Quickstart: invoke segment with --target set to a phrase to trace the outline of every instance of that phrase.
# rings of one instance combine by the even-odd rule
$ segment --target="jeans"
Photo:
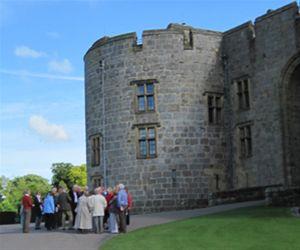
[[[40,229],[41,219],[42,221],[42,216],[43,215],[39,214],[37,216],[36,214],[35,223],[35,229]]]
[[[110,213],[109,218],[109,228],[111,233],[118,233],[119,229],[118,231],[117,215],[118,214],[113,213]]]
[[[103,233],[103,216],[93,216],[93,229],[95,233]]]

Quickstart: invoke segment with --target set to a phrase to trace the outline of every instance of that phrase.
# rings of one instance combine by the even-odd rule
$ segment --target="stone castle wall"
[[[280,184],[285,184],[285,175],[283,167],[284,163],[282,133],[282,95],[282,78],[283,70],[290,58],[298,52],[299,48],[297,45],[297,40],[299,36],[296,31],[296,27],[295,23],[299,14],[297,4],[293,3],[256,19],[254,23],[248,22],[238,27],[224,33],[223,40],[223,51],[227,58],[227,63],[228,79],[226,83],[226,89],[228,89],[230,98],[226,99],[225,105],[230,106],[229,114],[225,116],[231,127],[233,151],[233,166],[234,172],[233,177],[234,187],[239,188],[250,186],[262,186]],[[245,159],[240,159],[238,151],[239,151],[237,126],[249,121],[252,123],[252,137],[253,153],[252,157]],[[250,109],[246,111],[241,111],[237,110],[237,92],[234,80],[244,76],[248,76],[250,80]]]
[[[137,45],[135,33],[100,41],[87,54],[85,58],[86,100],[87,161],[90,166],[91,152],[90,136],[102,132],[102,72],[99,68],[99,60],[105,61],[104,91],[105,99],[105,151],[107,155],[107,167],[108,185],[112,186],[120,182],[128,186],[136,200],[135,207],[144,211],[193,207],[197,206],[197,200],[207,199],[207,194],[214,186],[214,170],[220,175],[220,185],[225,189],[226,183],[224,172],[224,143],[222,126],[208,126],[207,117],[207,99],[204,92],[211,91],[217,91],[222,92],[222,69],[219,55],[222,37],[220,33],[201,30],[192,29],[192,43],[188,27],[171,25],[165,30],[144,31],[142,47]],[[157,124],[157,158],[151,159],[136,159],[137,126],[144,124]],[[135,113],[135,86],[130,82],[148,79],[156,79],[155,89],[156,95],[156,112]],[[88,167],[90,177],[97,173],[104,176],[103,167]],[[176,170],[176,180],[171,175]],[[185,33],[189,34],[187,38]]]
[[[128,186],[134,198],[136,212],[145,212],[198,207],[206,201],[210,192],[239,188],[282,184],[286,184],[288,170],[283,167],[285,161],[284,126],[281,94],[284,87],[282,81],[283,70],[289,59],[299,51],[298,5],[294,3],[255,19],[255,24],[249,22],[223,33],[192,28],[191,26],[171,24],[167,29],[143,31],[143,43],[138,45],[135,32],[110,38],[106,36],[94,43],[85,56],[86,133],[88,177],[91,186],[94,177],[106,178],[108,187],[121,182]],[[156,128],[157,157],[149,159],[137,159],[138,127],[150,124]],[[151,80],[155,81],[155,112],[136,113],[136,82]],[[218,125],[208,124],[208,93],[216,93],[223,98],[223,112],[222,123]],[[250,110],[240,112],[237,108],[235,80],[248,77],[250,85]],[[251,124],[252,140],[252,156],[243,160],[239,154],[238,127],[245,123]],[[101,135],[101,163],[97,166],[91,166],[91,139],[95,135]],[[103,156],[105,152],[107,171],[104,172]]]

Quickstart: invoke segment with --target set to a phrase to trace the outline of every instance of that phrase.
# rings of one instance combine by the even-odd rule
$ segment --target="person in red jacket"
[[[29,233],[29,229],[31,217],[31,211],[33,204],[32,200],[30,196],[30,190],[26,190],[22,199],[23,213],[24,218],[22,227],[23,231],[23,233]]]

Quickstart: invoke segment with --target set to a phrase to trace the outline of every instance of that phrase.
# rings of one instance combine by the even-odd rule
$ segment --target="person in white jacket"
[[[102,194],[102,187],[101,189],[100,187],[95,189],[95,194],[90,197],[92,212],[93,228],[95,233],[103,233],[103,223],[104,211],[107,206],[107,203],[105,198]]]

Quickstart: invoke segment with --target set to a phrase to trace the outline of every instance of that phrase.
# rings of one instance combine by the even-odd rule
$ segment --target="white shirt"
[[[74,203],[78,203],[78,199],[77,192],[73,192],[74,198]]]

